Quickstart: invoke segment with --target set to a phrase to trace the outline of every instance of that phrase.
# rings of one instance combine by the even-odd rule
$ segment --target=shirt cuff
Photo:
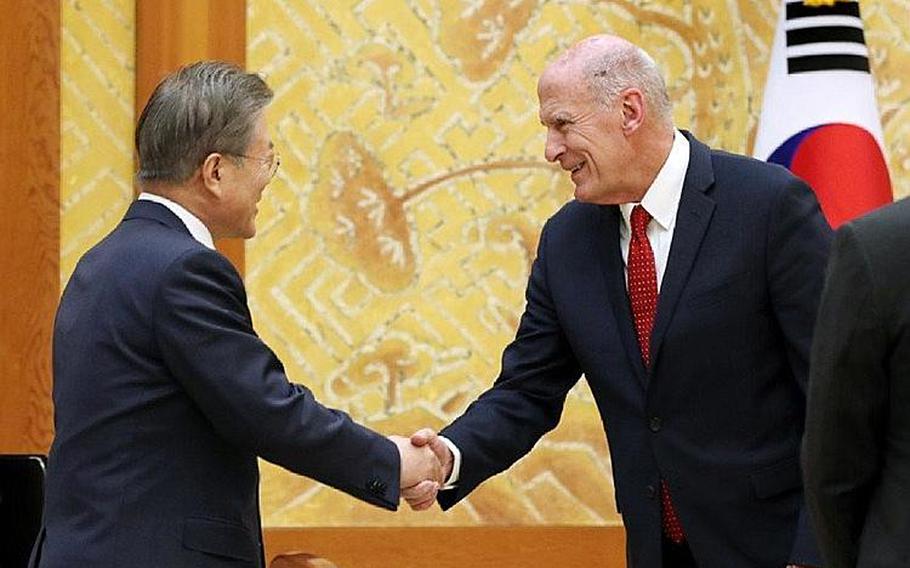
[[[454,443],[444,436],[439,436],[439,439],[443,441],[452,453],[453,459],[452,471],[449,477],[441,488],[441,490],[447,490],[454,489],[459,478],[462,458],[460,450]]]

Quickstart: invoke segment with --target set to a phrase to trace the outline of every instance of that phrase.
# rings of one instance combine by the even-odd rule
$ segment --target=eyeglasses
[[[268,176],[271,180],[275,175],[281,163],[279,152],[275,151],[270,157],[260,157],[241,154],[231,154],[236,157],[241,158],[248,159],[260,162],[268,167]]]

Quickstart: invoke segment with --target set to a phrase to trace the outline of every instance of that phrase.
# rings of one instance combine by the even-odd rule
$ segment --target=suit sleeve
[[[776,207],[771,214],[767,248],[769,289],[771,306],[780,330],[792,374],[803,394],[807,388],[812,335],[832,237],[832,232],[811,189],[798,178],[791,177],[782,189]],[[815,535],[810,525],[808,513],[804,505],[800,510],[791,558],[792,563],[816,566],[820,563]],[[795,429],[800,430],[803,424],[794,424]]]
[[[875,296],[868,260],[850,225],[838,231],[819,314],[812,354],[807,419],[803,453],[806,498],[825,559],[848,559],[851,566],[857,562],[858,546],[873,482],[883,460],[882,435],[887,414],[888,381],[885,366],[887,344],[879,306],[875,306]]]
[[[289,383],[282,365],[270,348],[262,342],[253,329],[242,281],[225,258],[210,251],[193,250],[175,261],[166,271],[155,308],[155,332],[165,364],[218,433],[236,445],[294,472],[311,478],[378,506],[395,510],[399,500],[399,457],[396,446],[384,437],[354,422],[345,413],[322,406],[305,386]]]
[[[580,377],[580,369],[562,331],[549,289],[546,255],[547,229],[542,234],[537,258],[533,264],[526,293],[526,307],[515,338],[503,353],[501,372],[494,385],[469,406],[465,413],[441,432],[459,448],[462,454],[461,472],[455,489],[440,492],[439,501],[443,509],[448,509],[468,494],[484,480],[504,470],[532,449],[539,439],[558,424],[567,394]]]
[[[782,191],[768,231],[768,276],[772,307],[785,341],[785,345],[792,372],[802,391],[806,393],[812,334],[824,280],[824,274],[832,239],[832,232],[822,213],[812,190],[804,183],[796,178],[791,178],[791,182]]]

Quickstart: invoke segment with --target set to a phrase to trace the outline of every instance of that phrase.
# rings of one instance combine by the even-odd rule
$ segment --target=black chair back
[[[0,455],[0,568],[26,568],[32,548],[41,526],[44,495],[45,457],[36,455]]]

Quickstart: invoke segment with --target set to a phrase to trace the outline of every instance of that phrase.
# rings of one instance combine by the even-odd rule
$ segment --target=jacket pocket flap
[[[183,540],[183,547],[210,554],[251,561],[255,561],[260,557],[257,544],[258,538],[241,525],[222,520],[197,518],[189,518],[184,521]]]
[[[766,499],[800,487],[802,483],[799,460],[798,456],[777,463],[752,474],[751,481],[755,495],[758,499]]]

